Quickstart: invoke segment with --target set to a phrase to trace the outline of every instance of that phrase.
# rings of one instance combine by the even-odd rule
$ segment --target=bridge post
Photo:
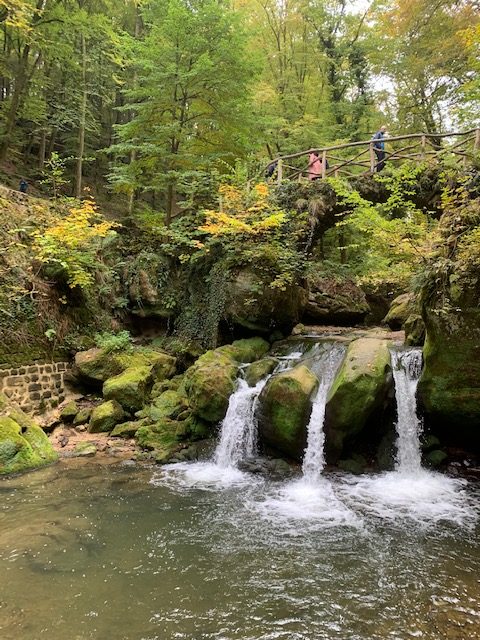
[[[327,162],[327,157],[326,150],[323,150],[322,155],[322,179],[324,179],[326,178],[326,174],[327,168],[326,170]]]
[[[426,136],[424,135],[422,135],[421,142],[421,159],[424,160],[426,156],[425,151],[426,153]]]
[[[374,143],[370,142],[369,146],[370,158],[370,172],[373,174],[375,171],[376,159],[374,151]]]
[[[283,178],[283,162],[282,158],[279,158],[277,164],[277,183],[279,186],[282,182]]]
[[[474,151],[476,151],[480,150],[480,128],[477,128],[475,134]]]

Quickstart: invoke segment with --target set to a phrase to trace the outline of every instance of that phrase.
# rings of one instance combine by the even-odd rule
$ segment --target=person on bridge
[[[374,135],[372,139],[374,140],[374,149],[377,159],[376,168],[375,166],[376,172],[380,172],[385,166],[385,147],[384,138],[387,128],[384,124]]]
[[[322,177],[322,162],[319,156],[318,152],[314,152],[310,153],[309,157],[308,172],[308,179],[312,181],[318,179]]]

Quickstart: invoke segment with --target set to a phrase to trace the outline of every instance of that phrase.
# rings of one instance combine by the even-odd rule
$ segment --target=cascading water
[[[344,348],[340,345],[331,345],[328,349],[315,364],[314,369],[320,380],[318,390],[312,406],[312,410],[307,430],[307,443],[302,468],[304,479],[311,483],[318,482],[325,466],[324,446],[325,436],[323,427],[325,415],[327,396],[345,352]]]
[[[240,378],[237,384],[237,388],[230,398],[227,414],[222,422],[220,440],[214,455],[214,462],[221,467],[235,467],[243,459],[253,456],[256,452],[257,430],[255,415],[256,401],[268,379],[260,380],[255,387],[250,387],[244,379]]]
[[[220,467],[227,468],[236,467],[240,461],[255,455],[257,443],[257,422],[255,414],[258,397],[271,376],[267,376],[251,388],[243,378],[238,379],[236,391],[231,395],[226,415],[221,425],[220,439],[214,454],[214,463]],[[283,357],[271,375],[287,370],[303,355],[300,350]]]
[[[397,421],[396,425],[397,435],[397,448],[396,471],[405,474],[414,474],[421,471],[421,453],[419,436],[422,430],[422,426],[417,414],[416,391],[422,368],[422,352],[418,349],[411,349],[391,352],[397,407]]]

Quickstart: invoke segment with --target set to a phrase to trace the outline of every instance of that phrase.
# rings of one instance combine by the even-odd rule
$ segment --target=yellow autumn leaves
[[[222,185],[219,189],[219,196],[220,206],[218,211],[206,210],[205,214],[206,222],[198,229],[213,236],[221,236],[231,234],[246,234],[252,236],[259,235],[279,227],[286,219],[285,212],[275,207],[269,197],[269,188],[264,182],[254,186],[250,193],[246,194],[236,187],[229,185]]]

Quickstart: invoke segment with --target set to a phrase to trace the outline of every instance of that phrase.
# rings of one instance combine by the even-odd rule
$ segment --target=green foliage
[[[100,348],[107,353],[111,353],[119,351],[129,352],[132,351],[132,339],[129,331],[124,330],[117,333],[105,332],[95,334],[94,340],[97,347]]]

